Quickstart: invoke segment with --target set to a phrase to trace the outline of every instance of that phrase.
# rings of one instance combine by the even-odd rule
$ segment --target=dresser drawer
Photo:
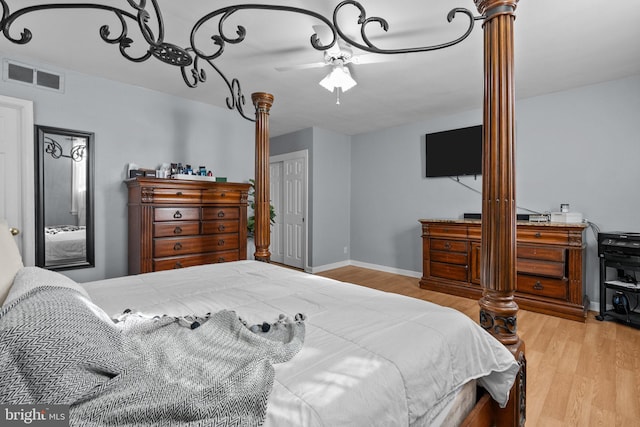
[[[543,261],[521,258],[517,258],[516,267],[518,273],[524,273],[557,278],[561,278],[565,277],[565,263],[561,263],[548,261]]]
[[[220,263],[240,260],[239,259],[239,251],[228,251],[217,253],[211,253],[186,256],[155,259],[153,261],[153,267],[154,271],[159,271],[184,268],[194,266],[206,264]]]
[[[237,233],[239,230],[239,220],[225,220],[223,221],[204,221],[202,224],[202,234],[209,234],[232,233]]]
[[[210,236],[172,237],[156,239],[153,240],[153,250],[154,258],[173,256],[177,256],[189,254],[194,254],[206,252],[211,252],[218,249],[219,245],[217,236],[212,235]],[[236,237],[236,246],[237,244],[237,235]]]
[[[459,252],[466,253],[468,248],[468,242],[466,241],[453,240],[435,239],[430,239],[430,249],[438,251]]]
[[[435,225],[431,224],[429,227],[429,235],[434,236],[457,237],[463,238],[467,238],[467,225],[447,224],[439,224]]]
[[[153,261],[153,270],[157,271],[177,269],[205,264],[210,264],[216,262],[214,256],[211,254],[198,254],[200,255],[195,255],[155,259]]]
[[[198,221],[200,218],[200,208],[190,207],[169,207],[165,208],[154,208],[154,221]]]
[[[238,191],[207,190],[203,190],[202,195],[202,203],[218,203],[222,204],[226,203],[235,204],[240,203],[242,199],[242,193]]]
[[[211,255],[212,259],[212,263],[221,263],[240,260],[239,259],[239,251],[236,250],[232,251],[217,252]]]
[[[444,278],[453,280],[464,281],[468,281],[468,270],[467,266],[456,265],[444,263],[434,262],[430,262],[430,275],[436,277]]]
[[[166,237],[179,236],[198,235],[200,231],[200,222],[174,221],[170,222],[161,222],[153,224],[153,237]]]
[[[201,203],[201,190],[191,189],[156,188],[153,188],[153,203],[192,203],[197,204]]]
[[[431,261],[444,263],[455,264],[464,266],[468,264],[468,257],[466,253],[455,252],[435,251],[430,251],[430,257]]]
[[[233,234],[219,234],[211,236],[214,242],[212,246],[209,250],[218,252],[223,251],[239,248],[239,239],[237,233]]]
[[[568,300],[568,287],[567,280],[552,279],[518,274],[517,279],[516,290],[519,292],[563,300]]]
[[[520,243],[524,242],[529,243],[543,243],[550,244],[567,245],[569,242],[569,235],[568,231],[558,230],[554,230],[550,228],[542,227],[538,227],[540,228],[535,230],[529,229],[517,229],[517,241]]]
[[[225,207],[221,208],[209,207],[204,207],[202,213],[202,220],[219,220],[226,219],[224,220],[232,219],[236,219],[240,217],[240,209],[236,207]]]
[[[468,238],[474,240],[481,240],[481,231],[482,231],[480,226],[476,227],[469,227],[467,233],[468,231]]]
[[[517,257],[522,258],[542,260],[557,262],[564,262],[566,255],[566,249],[561,247],[539,246],[518,245],[517,250]]]

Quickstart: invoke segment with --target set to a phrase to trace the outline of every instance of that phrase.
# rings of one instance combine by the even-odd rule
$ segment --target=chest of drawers
[[[134,274],[180,268],[197,265],[246,259],[247,225],[247,201],[250,184],[144,178],[140,177],[126,181],[128,188],[128,258],[129,274]]]
[[[585,291],[584,266],[584,253],[586,245],[584,241],[585,224],[523,223],[517,225],[517,241],[515,299],[520,308],[580,321],[585,321],[588,301]],[[423,275],[419,283],[422,288],[478,299],[482,294],[481,279],[481,223],[477,220],[420,220],[422,227],[423,251]]]

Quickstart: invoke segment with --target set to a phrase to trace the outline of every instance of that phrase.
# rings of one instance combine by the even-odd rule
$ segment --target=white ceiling
[[[479,21],[470,37],[458,45],[443,50],[412,54],[393,62],[353,65],[351,71],[359,85],[341,96],[341,104],[336,106],[336,96],[317,84],[330,69],[324,68],[277,72],[276,67],[321,61],[322,53],[312,48],[309,40],[318,21],[309,16],[283,12],[254,10],[237,12],[225,25],[226,32],[233,36],[236,25],[243,25],[247,31],[245,42],[228,45],[216,64],[229,79],[238,78],[247,99],[246,111],[251,114],[251,92],[270,92],[276,97],[271,112],[271,134],[275,136],[313,126],[351,135],[423,120],[460,111],[478,109],[482,104],[482,29]],[[622,0],[606,3],[593,0],[520,0],[515,27],[515,69],[517,98],[525,98],[633,75],[640,73],[640,0]],[[16,45],[0,36],[0,51],[7,56],[30,57],[47,64],[128,83],[223,107],[229,91],[212,69],[208,69],[208,81],[194,89],[186,86],[177,67],[164,64],[153,58],[141,63],[128,62],[120,54],[117,46],[105,43],[98,36],[99,27],[108,23],[115,34],[120,28],[114,14],[100,10],[40,11],[21,18],[11,27],[14,38],[25,27],[33,31],[33,40],[25,46]],[[360,0],[369,16],[381,16],[389,22],[388,34],[371,25],[368,35],[381,48],[414,47],[441,43],[455,38],[465,30],[468,21],[464,15],[458,15],[451,24],[446,21],[448,10],[462,6],[477,13],[473,0]],[[235,2],[195,0],[183,1],[158,0],[165,23],[165,41],[184,47],[188,46],[191,27],[202,15]],[[339,0],[292,1],[272,0],[252,3],[305,7],[330,18]],[[356,8],[347,6],[340,15],[350,35],[355,36],[359,30],[346,24],[357,19]],[[131,29],[133,53],[144,52],[144,41]],[[8,0],[10,10],[44,2],[29,0]],[[130,10],[127,1],[102,2]]]

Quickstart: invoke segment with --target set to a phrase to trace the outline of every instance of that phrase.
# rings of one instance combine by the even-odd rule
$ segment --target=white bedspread
[[[238,261],[99,281],[83,284],[93,301],[112,316],[128,308],[148,314],[186,315],[213,312],[223,309],[234,310],[250,324],[276,320],[280,312],[292,316],[299,312],[307,315],[305,346],[291,361],[276,366],[276,382],[269,398],[266,426],[379,426],[428,425],[454,392],[469,380],[478,378],[498,402],[505,404],[518,367],[511,353],[472,320],[457,311],[424,301],[354,285],[254,261]]]
[[[45,227],[45,258],[47,265],[53,265],[61,263],[86,260],[86,227],[64,226],[53,226],[51,227]]]

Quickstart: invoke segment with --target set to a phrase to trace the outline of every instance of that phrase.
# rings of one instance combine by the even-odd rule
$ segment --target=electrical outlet
[[[346,245],[344,248],[344,254],[347,254],[348,252],[348,248]]]

